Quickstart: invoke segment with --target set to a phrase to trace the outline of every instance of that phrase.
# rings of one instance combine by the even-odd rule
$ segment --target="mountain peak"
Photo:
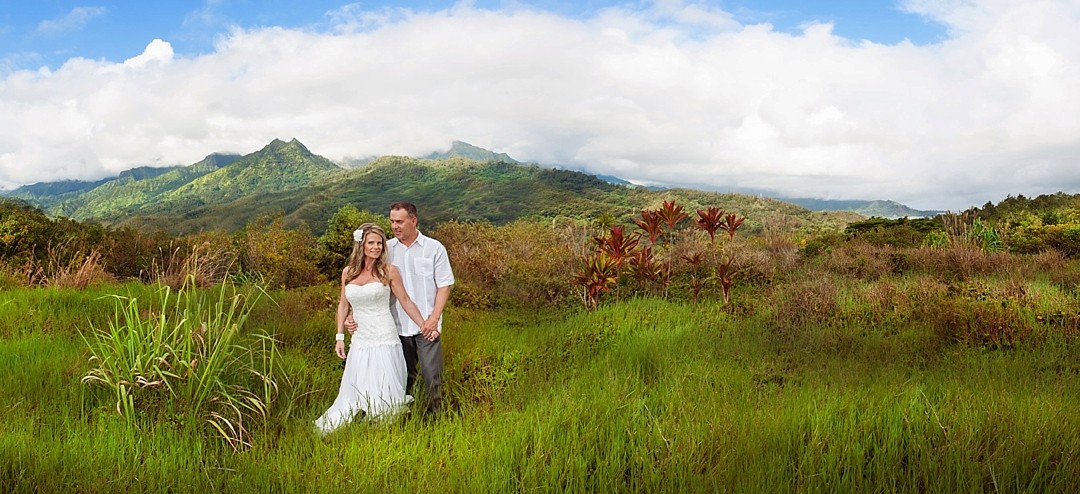
[[[452,157],[460,157],[478,161],[494,161],[510,163],[521,163],[504,153],[498,153],[461,141],[454,140],[452,143],[450,150],[446,152],[434,152],[423,158],[428,159],[444,159]]]
[[[293,152],[299,153],[300,155],[307,156],[312,154],[299,140],[294,137],[290,141],[286,142],[276,138],[271,141],[270,143],[257,153],[270,153]]]

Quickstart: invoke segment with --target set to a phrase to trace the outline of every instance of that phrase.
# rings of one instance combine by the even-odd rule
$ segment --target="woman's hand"
[[[336,355],[341,359],[346,359],[345,346],[344,341],[338,340],[335,344],[334,350]]]

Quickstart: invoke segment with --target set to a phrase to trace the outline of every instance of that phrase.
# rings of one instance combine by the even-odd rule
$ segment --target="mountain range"
[[[373,159],[348,169],[312,152],[296,139],[287,142],[276,139],[262,149],[247,155],[212,154],[191,165],[160,168],[142,167],[125,171],[116,177],[92,182],[70,181],[32,184],[9,191],[5,195],[25,200],[49,214],[84,221],[184,233],[212,229],[236,230],[258,217],[271,214],[283,215],[286,225],[306,225],[317,233],[335,211],[347,204],[371,211],[383,211],[391,202],[408,199],[420,205],[422,222],[487,220],[497,224],[521,218],[595,218],[605,214],[626,222],[642,209],[657,207],[663,200],[676,199],[689,211],[714,205],[747,216],[750,229],[774,223],[801,229],[834,229],[869,215],[858,213],[860,207],[873,206],[875,216],[921,216],[920,212],[886,201],[844,202],[846,211],[827,211],[827,202],[804,203],[747,194],[710,192],[683,188],[662,189],[637,186],[616,177],[600,177],[577,171],[520,162],[503,153],[496,153],[462,142],[455,142],[449,151],[419,158],[388,156]]]

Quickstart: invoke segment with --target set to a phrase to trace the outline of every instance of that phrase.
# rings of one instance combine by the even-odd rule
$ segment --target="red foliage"
[[[574,281],[585,289],[586,303],[590,309],[595,309],[597,305],[599,296],[603,293],[609,291],[618,281],[618,275],[617,266],[613,260],[604,253],[599,253],[588,259],[582,269],[575,274]]]
[[[651,244],[655,244],[657,240],[662,233],[662,227],[663,221],[658,212],[649,210],[643,210],[641,213],[642,218],[634,220],[635,224],[640,228],[645,231],[649,238]]]
[[[710,240],[714,240],[715,232],[722,226],[724,211],[716,206],[709,207],[705,210],[697,210],[696,212],[699,217],[695,223],[698,227],[703,229],[708,233]]]
[[[604,237],[594,237],[594,240],[598,245],[600,251],[608,255],[614,263],[616,267],[621,267],[627,257],[629,257],[639,242],[639,238],[635,235],[626,235],[623,226],[615,226],[610,229],[609,234]]]
[[[669,231],[674,231],[678,225],[689,217],[689,215],[683,211],[683,207],[676,205],[674,200],[670,201],[664,201],[663,206],[656,212],[666,224]]]
[[[727,214],[724,218],[721,228],[728,233],[729,239],[733,238],[737,229],[743,224],[745,217],[740,218],[735,214]]]

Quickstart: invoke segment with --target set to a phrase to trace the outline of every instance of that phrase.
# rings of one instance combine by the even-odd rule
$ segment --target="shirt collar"
[[[417,237],[414,241],[413,245],[418,245],[423,247],[426,242],[427,238],[418,229]],[[399,245],[405,246],[405,244],[395,237],[388,241],[388,244]]]

